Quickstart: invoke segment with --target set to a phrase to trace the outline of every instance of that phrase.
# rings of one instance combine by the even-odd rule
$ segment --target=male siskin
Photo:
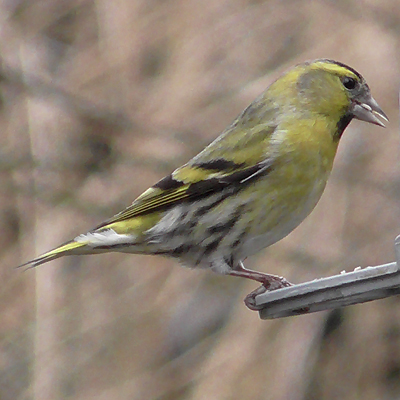
[[[82,255],[114,251],[145,254],[157,254],[176,258],[188,267],[208,268],[220,274],[249,278],[262,283],[262,290],[271,290],[290,285],[284,278],[246,269],[242,266],[245,258],[282,239],[298,226],[313,209],[323,193],[342,133],[354,118],[384,127],[379,117],[387,121],[386,115],[373,98],[365,79],[352,68],[332,60],[320,59],[297,65],[281,76],[244,110],[223,133],[199,154],[147,190],[127,208],[92,230],[24,264],[33,267],[65,255]],[[259,290],[247,295],[245,302],[249,308],[256,309],[254,299]]]

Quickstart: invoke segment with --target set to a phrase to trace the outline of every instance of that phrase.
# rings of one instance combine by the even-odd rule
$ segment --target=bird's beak
[[[378,117],[388,122],[388,118],[384,112],[380,107],[374,98],[369,94],[361,101],[354,102],[351,111],[355,118],[360,120],[378,125],[385,128],[385,125]]]

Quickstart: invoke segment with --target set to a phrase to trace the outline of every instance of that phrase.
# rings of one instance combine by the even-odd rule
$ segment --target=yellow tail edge
[[[81,254],[78,252],[74,253],[74,250],[78,249],[87,245],[88,244],[84,242],[80,242],[70,241],[59,246],[39,256],[38,257],[20,265],[17,268],[29,266],[26,269],[34,268],[42,264],[58,258],[66,255]]]

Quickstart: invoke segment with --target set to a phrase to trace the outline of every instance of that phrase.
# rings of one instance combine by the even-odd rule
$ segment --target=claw
[[[259,295],[268,291],[271,291],[294,285],[285,279],[286,278],[274,276],[275,279],[269,281],[269,282],[265,283],[249,294],[245,297],[244,302],[247,307],[248,308],[253,311],[257,311],[261,310],[264,306],[257,306],[255,298]]]

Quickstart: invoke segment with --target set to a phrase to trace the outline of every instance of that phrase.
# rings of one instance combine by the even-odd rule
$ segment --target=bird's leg
[[[260,282],[268,290],[273,290],[285,287],[291,286],[292,284],[288,282],[285,278],[270,274],[267,274],[260,272],[248,269],[245,268],[242,262],[238,262],[240,263],[232,269],[229,273],[229,275],[234,276],[241,277],[254,280]]]
[[[240,262],[230,271],[229,275],[239,277],[250,279],[260,282],[262,285],[254,291],[247,295],[244,301],[247,307],[252,310],[258,310],[258,309],[255,303],[255,297],[260,294],[265,292],[282,288],[292,286],[292,284],[282,277],[274,275],[262,273],[257,271],[250,270],[245,268],[242,262]]]

